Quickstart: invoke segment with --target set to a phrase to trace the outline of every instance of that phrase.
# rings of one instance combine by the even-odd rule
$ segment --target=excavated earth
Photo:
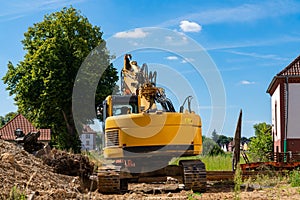
[[[129,184],[129,192],[125,194],[113,195],[105,195],[100,193],[95,190],[95,183],[90,182],[87,177],[92,173],[94,166],[85,156],[72,154],[56,150],[52,150],[49,156],[40,159],[28,153],[17,146],[11,143],[0,140],[0,199],[18,199],[17,194],[25,194],[28,199],[108,199],[114,199],[118,200],[127,199],[133,200],[146,199],[234,199],[236,194],[234,192],[234,185],[229,182],[212,182],[208,184],[207,192],[202,194],[196,194],[189,191],[180,190],[178,183],[174,182],[165,183],[147,184],[143,183],[137,184]],[[300,188],[293,188],[286,184],[283,184],[273,187],[262,189],[241,188],[240,199],[300,199]]]

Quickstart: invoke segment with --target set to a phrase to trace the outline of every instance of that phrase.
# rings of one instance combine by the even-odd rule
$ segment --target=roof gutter
[[[293,78],[300,78],[300,75],[278,75],[274,76],[271,82],[268,87],[267,91],[265,91],[271,95],[270,93],[272,88],[273,88],[274,83],[275,85],[276,80],[281,79],[286,79],[286,77]]]
[[[286,108],[284,109],[286,109],[285,124],[285,131],[284,146],[284,160],[286,161],[287,145],[287,140],[288,124],[288,117],[289,111],[288,113],[289,105],[289,76],[287,76],[285,77],[286,85],[286,95],[285,102],[286,100],[285,104]]]
[[[271,95],[270,92],[270,91],[273,86],[275,82],[278,77],[279,76],[274,76],[271,82],[268,87],[267,91],[265,91]]]

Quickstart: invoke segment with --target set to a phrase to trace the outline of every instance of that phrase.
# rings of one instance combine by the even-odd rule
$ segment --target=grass
[[[204,164],[205,163],[207,172],[208,171],[228,171],[232,170],[232,155],[230,154],[224,154],[226,155],[208,156],[204,156],[200,157],[200,158]]]
[[[294,170],[290,172],[289,177],[289,181],[292,187],[299,187],[300,185],[300,174],[299,170]]]
[[[203,155],[186,157],[172,159],[170,162],[170,164],[178,165],[179,160],[188,160],[199,159],[205,164],[207,172],[208,171],[231,171],[232,169],[232,154],[230,153],[227,154],[215,156],[201,156]]]
[[[27,198],[24,192],[21,192],[15,185],[11,190],[9,196],[9,198],[7,199],[12,200],[26,200]]]
[[[282,187],[300,187],[300,170],[295,170],[287,174],[283,174],[277,173],[271,170],[266,174],[259,174],[255,177],[251,177],[248,179],[242,180],[241,171],[239,167],[235,174],[234,180],[235,186],[233,190],[234,194],[234,199],[238,200],[241,199],[241,194],[242,190],[248,191],[249,188],[253,189],[257,189],[259,190],[273,188],[278,188],[278,199],[280,199],[282,190],[286,192],[287,190]],[[212,156],[201,156],[203,155],[188,157],[173,159],[170,164],[178,164],[179,160],[194,159],[199,159],[205,163],[207,171],[232,171],[232,154],[228,153],[224,155]],[[188,199],[194,200],[196,195],[192,193],[188,195]],[[241,156],[241,163],[245,163]],[[300,188],[298,191],[300,194]],[[284,195],[290,195],[288,193]]]
[[[200,199],[202,194],[197,192],[194,193],[193,191],[192,191],[191,190],[189,194],[188,192],[187,199],[190,200],[197,200],[199,197]]]
[[[257,176],[248,178],[243,180],[241,174],[240,168],[239,167],[235,174],[234,180],[235,186],[233,189],[234,195],[233,199],[241,199],[241,192],[255,189],[256,190],[261,190],[273,188],[277,188],[278,192],[273,194],[280,200],[282,193],[289,196],[289,193],[285,194],[289,187],[299,187],[297,191],[300,195],[300,170],[295,170],[283,175],[270,170],[270,173],[266,174],[258,174]],[[199,159],[205,163],[206,169],[208,171],[232,171],[232,153],[226,153],[225,155],[211,156],[205,156],[201,155],[188,157],[176,158],[172,159],[169,164],[177,165],[179,162],[179,160],[186,160]],[[103,159],[103,157],[95,152],[91,152],[86,155],[95,162]],[[187,199],[192,200],[201,198],[201,194],[191,191],[187,195]],[[240,163],[245,163],[242,157]]]
[[[240,200],[241,187],[242,181],[242,172],[240,168],[241,167],[237,167],[236,172],[235,170],[234,181],[235,186],[234,187],[234,199],[236,200]]]

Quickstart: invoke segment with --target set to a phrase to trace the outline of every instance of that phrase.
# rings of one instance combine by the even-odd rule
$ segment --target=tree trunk
[[[65,144],[69,147],[73,147],[71,148],[76,152],[78,147],[77,146],[77,139],[78,141],[76,129],[72,113],[71,111],[69,115],[67,115],[63,110],[62,112],[67,128],[68,136],[71,138],[67,140],[67,144]]]

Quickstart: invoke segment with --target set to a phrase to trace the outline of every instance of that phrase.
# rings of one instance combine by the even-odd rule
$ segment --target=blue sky
[[[193,103],[197,105],[195,110],[202,116],[204,135],[209,135],[214,127],[218,133],[230,136],[234,133],[239,110],[243,108],[243,126],[242,135],[248,137],[254,135],[253,124],[261,122],[271,123],[270,97],[266,92],[268,86],[273,77],[299,55],[300,37],[300,1],[207,1],[193,0],[151,1],[141,0],[137,1],[105,0],[98,1],[94,0],[61,0],[39,1],[31,0],[25,1],[17,0],[3,2],[0,8],[0,38],[1,42],[0,55],[0,76],[2,77],[6,74],[8,60],[16,64],[23,59],[24,53],[21,42],[24,32],[35,23],[42,21],[44,15],[60,10],[65,6],[71,5],[87,17],[92,24],[101,27],[104,39],[121,38],[133,41],[137,38],[147,38],[147,30],[142,27],[152,27],[170,30],[202,46],[214,63],[222,80],[226,99],[224,108],[225,112],[224,126],[215,126],[211,118],[213,105],[211,100],[214,92],[209,90],[208,82],[200,75],[192,71],[193,59],[185,58],[175,52],[143,50],[131,52],[139,64],[146,63],[156,66],[163,65],[179,73],[188,82],[195,93]],[[167,83],[161,84],[166,87],[167,94],[173,99],[176,109],[181,104],[181,100],[186,94],[176,92],[176,88],[180,91],[185,90],[182,84],[170,79]],[[9,112],[17,109],[13,104],[13,98],[9,96],[2,81],[0,81],[0,115],[4,115]],[[158,83],[163,82],[170,76],[167,72],[158,73]],[[122,62],[121,58],[115,60],[114,65],[120,69]],[[161,39],[167,40],[169,38],[165,37]],[[173,85],[163,85],[168,83]]]

